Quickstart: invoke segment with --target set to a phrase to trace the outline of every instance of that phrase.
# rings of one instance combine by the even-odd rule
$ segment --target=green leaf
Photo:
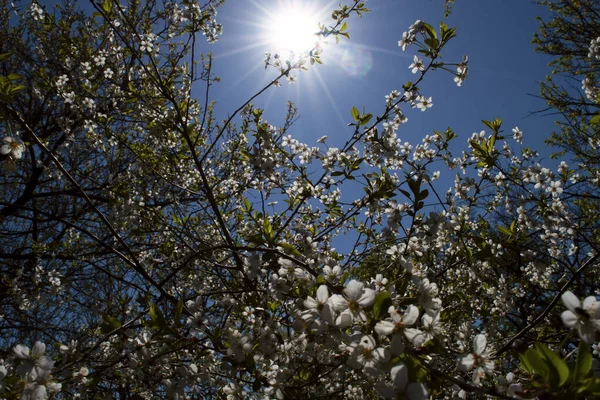
[[[512,234],[511,230],[508,228],[504,226],[498,226],[498,231],[499,231],[505,235],[507,236],[511,236]]]
[[[531,348],[522,356],[522,360],[529,366],[529,370],[535,374],[539,375],[543,378],[544,382],[548,382],[550,375],[550,370],[547,364],[538,353],[535,349]]]
[[[160,310],[157,305],[153,303],[153,304],[150,305],[149,314],[155,326],[159,328],[163,328],[167,326],[167,323],[162,312]]]
[[[420,192],[420,188],[422,180],[420,178],[416,180],[409,178],[407,181],[408,184],[415,197],[416,198]]]
[[[360,121],[360,115],[359,110],[355,107],[353,107],[351,111],[352,116],[355,121],[358,122]]]
[[[112,9],[113,9],[113,5],[111,0],[104,0],[101,5],[101,8],[107,13],[111,13]]]
[[[103,322],[102,326],[101,327],[101,333],[106,334],[118,329],[122,326],[122,323],[117,319],[106,314],[102,316]]]
[[[600,396],[600,378],[594,377],[594,378],[587,380],[585,388],[586,393],[589,393],[595,396]]]
[[[439,45],[439,41],[437,39],[433,38],[428,38],[424,40],[424,42],[431,50],[435,50],[437,49]]]
[[[273,238],[274,234],[273,228],[271,223],[268,217],[265,216],[264,220],[263,218],[263,227],[265,235],[266,238],[270,240],[271,239]]]
[[[425,190],[421,191],[416,195],[415,200],[418,201],[423,200],[427,198],[429,194],[428,189],[423,189]]]
[[[347,22],[344,22],[340,29],[340,32],[344,32],[347,28],[348,27]]]
[[[574,374],[574,378],[575,382],[579,382],[583,380],[589,373],[592,367],[592,356],[588,345],[584,341],[580,341],[578,351],[578,355],[575,367]]]
[[[442,34],[443,35],[448,29],[448,28],[447,24],[442,21],[440,24],[440,31]]]
[[[250,201],[246,198],[245,197],[243,201],[244,207],[244,209],[248,212],[249,212],[253,209],[252,208]]]
[[[280,242],[276,245],[290,251],[293,254],[297,256],[300,256],[301,254],[299,250],[295,248],[292,244],[285,242]]]
[[[423,23],[423,26],[427,34],[432,38],[437,39],[437,34],[434,28],[430,25],[426,23]]]
[[[389,292],[379,292],[375,297],[373,305],[373,314],[375,321],[379,321],[384,318],[387,314],[389,308],[392,304],[391,296]]]
[[[499,133],[500,128],[502,124],[502,120],[499,118],[497,118],[493,120],[495,121],[490,121],[482,120],[483,123],[487,126],[495,133]]]
[[[549,349],[546,345],[538,342],[534,346],[537,350],[548,362],[552,366],[554,371],[552,371],[558,375],[558,386],[560,387],[568,380],[569,376],[569,369],[565,361],[553,351]]]
[[[400,192],[408,198],[410,199],[411,197],[410,193],[405,190],[401,189],[399,189]]]
[[[600,114],[594,116],[590,119],[589,123],[593,125],[597,125],[600,124]]]
[[[349,276],[350,275],[348,271],[347,271],[343,273],[341,279],[340,278],[340,283],[343,284],[345,283]]]
[[[6,52],[8,53],[4,53],[0,54],[0,62],[7,60],[7,59],[13,55],[13,52]]]
[[[183,304],[183,299],[179,299],[177,304],[176,307],[174,317],[174,321],[177,323],[180,319],[183,311],[183,307],[184,303]]]
[[[369,113],[367,113],[360,117],[360,125],[363,126],[368,124],[371,119],[372,119],[373,115]]]
[[[521,361],[520,366],[521,369],[529,374],[533,374],[533,368],[529,360],[525,355],[525,354],[520,353],[518,356],[520,360]]]

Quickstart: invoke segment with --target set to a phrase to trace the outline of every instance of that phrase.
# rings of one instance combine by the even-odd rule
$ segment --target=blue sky
[[[434,106],[426,112],[407,109],[408,123],[400,128],[399,137],[414,144],[425,135],[450,126],[459,136],[459,147],[465,146],[465,140],[474,132],[483,129],[481,119],[503,118],[506,133],[518,125],[524,133],[524,145],[538,149],[543,155],[550,152],[539,147],[553,129],[555,117],[529,114],[544,108],[544,102],[532,96],[539,93],[538,83],[550,71],[547,65],[550,57],[535,53],[530,41],[538,25],[535,16],[550,17],[547,10],[526,0],[457,0],[450,18],[444,19],[443,0],[372,0],[366,2],[371,11],[362,18],[354,17],[348,21],[351,38],[336,45],[333,40],[324,49],[325,65],[316,65],[301,73],[297,83],[272,89],[255,102],[266,109],[265,117],[274,124],[283,119],[285,101],[292,100],[300,109],[300,119],[290,133],[312,146],[319,136],[329,135],[328,145],[341,145],[352,133],[346,125],[351,122],[350,109],[354,106],[377,115],[383,108],[385,95],[415,77],[408,68],[417,49],[409,47],[405,53],[396,45],[402,34],[418,18],[437,27],[442,19],[450,26],[457,26],[457,35],[443,54],[445,62],[457,62],[465,54],[469,56],[470,65],[469,76],[461,88],[456,86],[451,75],[444,71],[434,71],[420,87],[423,94],[433,97]],[[214,68],[223,81],[213,88],[212,98],[217,101],[217,116],[226,116],[277,75],[275,69],[264,69],[264,53],[273,47],[264,40],[272,12],[292,2],[283,0],[230,0],[220,9],[218,16],[225,29],[220,41],[203,49],[212,51],[215,57]],[[337,1],[305,0],[317,10],[324,10],[322,22],[329,23],[331,11],[336,8]]]

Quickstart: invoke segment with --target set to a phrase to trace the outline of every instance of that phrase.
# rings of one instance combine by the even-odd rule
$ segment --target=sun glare
[[[273,47],[272,52],[283,55],[292,53],[297,54],[307,52],[313,49],[318,41],[318,35],[315,34],[319,31],[318,25],[317,12],[303,5],[290,2],[292,4],[280,4],[278,9],[273,14],[269,13],[268,30],[268,41]]]

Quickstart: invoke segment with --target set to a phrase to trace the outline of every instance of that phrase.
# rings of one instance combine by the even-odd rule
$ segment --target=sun
[[[281,55],[302,54],[314,49],[319,40],[318,34],[319,28],[319,12],[307,5],[308,2],[295,1],[279,2],[274,12],[268,12],[266,24],[266,33],[269,46],[273,47],[270,51]]]

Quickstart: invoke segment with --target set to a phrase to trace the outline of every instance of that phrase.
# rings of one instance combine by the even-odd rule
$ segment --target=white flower
[[[502,377],[498,377],[499,383],[498,391],[506,391],[506,394],[512,398],[521,399],[520,394],[523,389],[521,384],[517,383],[513,383],[515,378],[514,374],[510,371],[506,376],[506,378]]]
[[[0,154],[5,155],[9,155],[13,159],[18,159],[22,158],[22,154],[25,149],[25,144],[20,140],[9,136],[5,136],[7,137],[2,138],[0,148]]]
[[[245,398],[247,393],[235,383],[234,382],[230,382],[223,388],[223,392],[227,395],[227,399],[230,400],[244,399]]]
[[[371,280],[375,287],[375,290],[379,292],[380,291],[384,290],[386,286],[389,282],[387,278],[384,278],[382,274],[377,274],[376,277]]]
[[[304,301],[304,306],[309,309],[310,314],[320,314],[322,320],[333,326],[334,313],[330,304],[329,303],[329,293],[326,285],[321,285],[317,290],[316,296],[317,298],[315,299],[310,296]]]
[[[468,72],[468,56],[464,55],[461,62],[457,64],[456,77],[455,75],[454,82],[458,85],[456,86],[461,86],[465,79],[466,79]]]
[[[432,101],[432,97],[426,98],[424,97],[426,96],[420,96],[417,100],[417,108],[419,108],[423,112],[427,110],[427,108],[431,108],[433,105]]]
[[[416,74],[418,70],[419,71],[424,71],[425,69],[423,62],[423,61],[416,56],[414,56],[414,60],[412,64],[409,67],[409,68],[413,74]]]
[[[13,350],[14,355],[18,358],[24,360],[22,364],[17,368],[16,372],[24,378],[32,382],[39,379],[45,379],[50,373],[53,367],[54,362],[44,355],[46,347],[45,344],[38,341],[36,342],[31,350],[27,346],[17,345]]]
[[[590,344],[594,342],[595,338],[595,330],[600,329],[600,309],[597,300],[595,296],[590,296],[585,299],[582,305],[579,299],[571,292],[567,290],[561,297],[564,304],[568,309],[561,314],[562,321],[568,328],[577,328],[581,339]]]
[[[407,46],[411,45],[415,40],[416,39],[415,35],[408,32],[404,32],[401,40],[399,41],[398,42],[398,46],[402,48],[403,51],[405,51]]]
[[[514,140],[518,143],[521,144],[522,142],[522,131],[517,127],[516,127],[512,129],[513,135]]]
[[[377,376],[380,370],[379,365],[391,359],[389,350],[386,348],[376,348],[376,341],[371,335],[364,335],[356,347],[355,347],[349,362],[353,367],[358,368],[362,367],[364,372],[368,375],[373,376]]]
[[[464,371],[468,371],[476,367],[473,372],[472,379],[474,383],[478,385],[482,377],[484,377],[486,373],[491,373],[494,369],[494,364],[490,356],[490,352],[487,346],[487,340],[485,335],[479,334],[474,338],[473,345],[474,352],[461,356],[458,361],[458,368]]]
[[[396,310],[394,306],[390,306],[388,310],[391,321],[385,320],[378,322],[373,329],[380,335],[388,335],[393,334],[391,346],[393,355],[398,355],[404,352],[404,343],[401,335],[403,334],[412,342],[415,347],[420,347],[425,341],[426,337],[420,330],[409,327],[415,324],[419,316],[419,312],[417,307],[410,304],[402,315]]]
[[[332,268],[331,266],[327,265],[323,267],[323,274],[326,280],[333,283],[337,283],[341,278],[343,274],[342,268],[338,265],[336,265]]]
[[[45,386],[36,382],[30,382],[32,383],[27,383],[23,390],[21,397],[21,400],[46,400],[48,397],[47,390]]]
[[[366,322],[367,318],[363,309],[371,306],[375,297],[375,292],[373,289],[365,288],[363,283],[352,279],[348,284],[344,290],[345,297],[338,295],[333,295],[329,301],[335,311],[341,311],[341,313],[336,320],[336,325],[342,328],[347,328],[355,321]]]
[[[429,398],[428,391],[426,387],[423,383],[411,382],[408,381],[408,369],[404,363],[400,363],[392,368],[390,373],[393,385],[393,389],[381,381],[377,383],[376,388],[380,395],[386,398],[397,398],[398,393],[404,395],[400,398],[412,400],[424,400]]]

